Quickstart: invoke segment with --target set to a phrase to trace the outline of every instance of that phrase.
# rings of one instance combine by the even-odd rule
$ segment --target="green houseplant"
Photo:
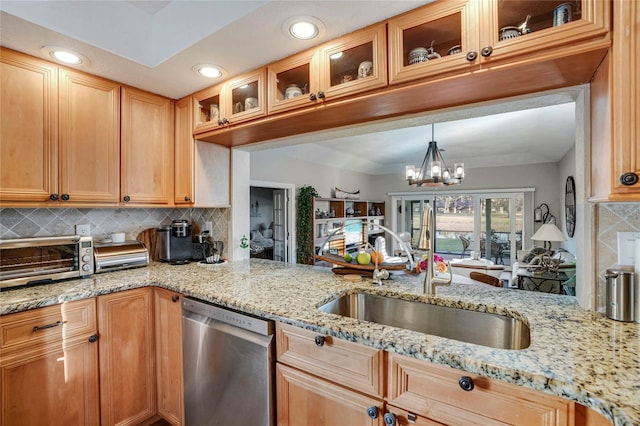
[[[308,184],[300,188],[297,201],[297,222],[296,226],[297,238],[297,262],[303,264],[314,264],[313,240],[312,242],[313,234],[313,198],[318,196],[316,189]]]

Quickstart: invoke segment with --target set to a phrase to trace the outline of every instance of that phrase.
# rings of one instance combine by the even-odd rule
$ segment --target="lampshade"
[[[432,123],[432,140],[428,143],[428,148],[420,168],[416,168],[415,165],[406,165],[405,170],[406,179],[412,186],[432,186],[453,185],[461,183],[464,177],[464,163],[455,163],[453,170],[448,167],[443,157],[442,152],[438,147],[437,143],[434,139],[434,126]]]
[[[545,247],[547,242],[549,242],[549,247],[551,247],[551,242],[560,242],[568,240],[555,224],[551,223],[544,223],[534,234],[531,238],[532,240],[543,241],[545,242]]]

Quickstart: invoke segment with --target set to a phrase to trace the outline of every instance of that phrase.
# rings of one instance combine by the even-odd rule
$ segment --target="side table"
[[[536,273],[524,268],[520,268],[517,272],[518,280],[518,288],[524,290],[535,291],[559,294],[564,294],[562,286],[562,282],[566,281],[568,277],[566,273],[561,271],[555,272]]]

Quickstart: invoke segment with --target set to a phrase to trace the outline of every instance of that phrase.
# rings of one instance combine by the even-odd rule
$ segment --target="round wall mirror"
[[[573,177],[569,176],[566,181],[565,188],[565,223],[567,235],[570,237],[574,236],[575,229],[576,211],[576,205],[575,183]]]

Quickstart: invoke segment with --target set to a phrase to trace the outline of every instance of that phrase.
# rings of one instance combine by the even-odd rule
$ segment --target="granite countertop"
[[[574,297],[505,289],[470,283],[455,283],[448,287],[438,287],[436,298],[422,295],[422,279],[409,275],[395,275],[381,287],[373,286],[369,280],[350,282],[326,268],[252,259],[219,265],[192,264],[176,266],[154,263],[148,267],[95,275],[89,278],[61,282],[53,284],[4,291],[0,292],[0,315],[150,285],[161,287],[253,314],[288,323],[373,347],[411,356],[575,400],[603,414],[617,425],[640,425],[640,325],[613,321],[579,307]],[[531,346],[523,350],[495,349],[320,312],[317,307],[339,295],[361,291],[511,316],[524,320],[531,328]]]

